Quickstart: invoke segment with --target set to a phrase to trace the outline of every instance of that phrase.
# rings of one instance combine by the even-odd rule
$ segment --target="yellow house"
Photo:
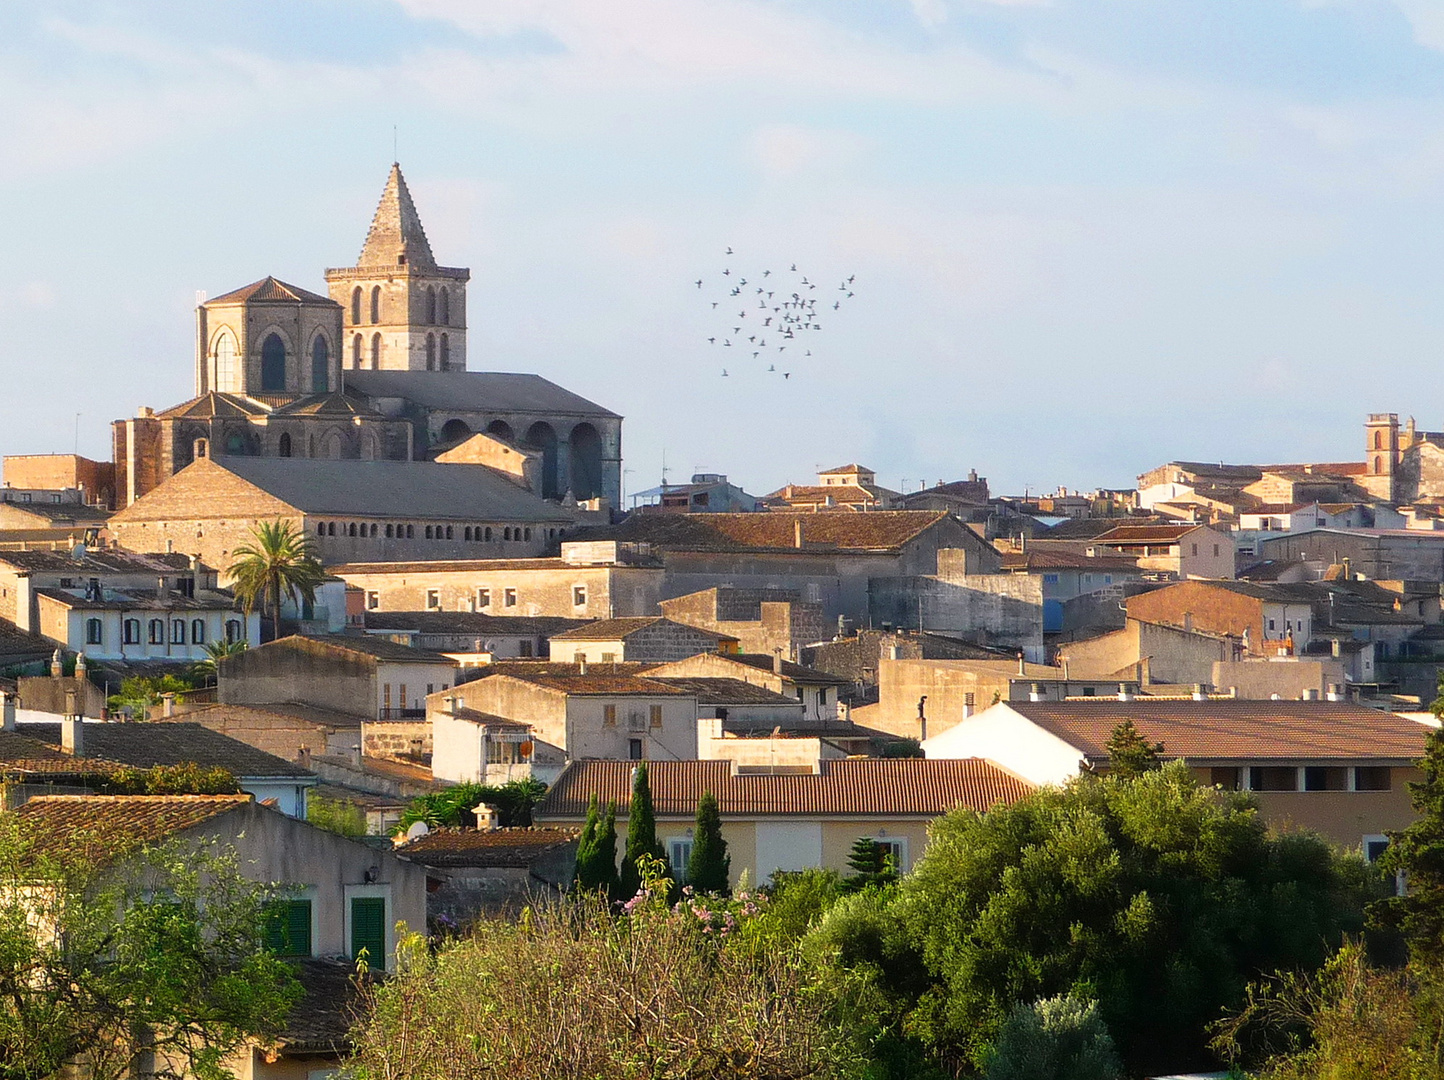
[[[727,761],[653,761],[647,763],[658,836],[680,881],[690,856],[697,803],[705,791],[718,799],[723,837],[728,845],[734,885],[745,871],[753,882],[763,883],[775,873],[821,867],[846,873],[848,856],[856,840],[868,836],[887,849],[901,871],[909,870],[927,847],[929,822],[953,808],[966,807],[980,811],[1024,797],[1034,785],[988,761],[850,758],[805,765],[749,766]],[[590,795],[618,803],[618,835],[625,833],[635,762],[590,760],[573,762],[560,776],[532,817],[540,825],[578,826],[584,821]]]

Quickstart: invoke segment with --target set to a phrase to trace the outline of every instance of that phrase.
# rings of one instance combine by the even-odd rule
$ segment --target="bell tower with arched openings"
[[[351,370],[466,371],[466,287],[470,274],[469,269],[438,266],[398,163],[393,165],[356,266],[325,271],[330,295],[343,308],[344,336],[343,366]]]
[[[1365,425],[1366,444],[1365,453],[1365,473],[1361,480],[1361,486],[1377,497],[1390,501],[1396,498],[1396,484],[1398,469],[1403,449],[1400,444],[1400,428],[1398,415],[1393,413],[1370,414]]]

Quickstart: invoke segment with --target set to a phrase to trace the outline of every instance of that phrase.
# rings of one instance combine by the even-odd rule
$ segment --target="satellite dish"
[[[416,821],[406,830],[406,836],[408,840],[413,840],[427,835],[430,831],[429,826],[423,821]]]

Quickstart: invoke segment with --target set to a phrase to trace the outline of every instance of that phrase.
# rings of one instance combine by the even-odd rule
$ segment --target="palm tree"
[[[233,641],[224,639],[216,640],[206,643],[204,647],[205,657],[192,665],[192,673],[197,677],[213,682],[218,679],[218,670],[221,661],[230,656],[235,655],[246,650],[249,644],[243,637]]]
[[[271,523],[262,522],[252,531],[252,542],[237,546],[229,571],[236,594],[248,615],[260,601],[263,615],[268,609],[272,617],[273,636],[279,636],[281,603],[283,596],[296,603],[298,598],[307,603],[314,603],[316,589],[325,578],[324,570],[316,557],[313,539],[298,530],[292,522],[278,520]]]

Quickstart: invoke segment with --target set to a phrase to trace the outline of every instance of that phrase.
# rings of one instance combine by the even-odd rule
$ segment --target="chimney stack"
[[[1026,676],[1025,657],[1024,652],[1020,650],[1017,654],[1018,664],[1017,674],[1020,676]]]
[[[1193,614],[1190,610],[1182,613],[1182,627],[1185,633],[1191,633],[1193,630]]]
[[[1333,638],[1331,642],[1331,653],[1334,658],[1341,658],[1341,641],[1337,638]]]
[[[1133,696],[1126,683],[1119,683],[1118,696],[1118,701],[1123,702],[1129,702],[1133,700]]]
[[[587,660],[584,655],[577,657],[578,669],[578,673],[581,675],[587,675]]]
[[[50,673],[52,678],[61,678],[63,675],[63,664],[61,652],[58,648],[53,652],[50,664]]]
[[[1036,682],[1031,684],[1029,694],[1029,701],[1033,703],[1038,703],[1046,700],[1044,688],[1042,684]]]
[[[161,694],[162,708],[162,717],[168,719],[174,717],[175,703],[175,694],[171,692]]]
[[[84,756],[83,717],[77,714],[76,705],[76,693],[72,690],[66,690],[65,703],[66,712],[61,724],[61,751],[72,756]]]
[[[1302,701],[1315,701],[1319,700],[1319,690],[1316,688],[1304,688],[1302,692]]]
[[[1204,683],[1194,683],[1192,693],[1192,700],[1197,701],[1207,701],[1207,696]]]
[[[802,522],[799,517],[794,520],[794,547],[800,549],[804,547],[803,526]]]
[[[783,665],[782,650],[778,648],[773,650],[774,654],[773,661],[773,670],[774,674],[782,675]]]
[[[1344,688],[1341,684],[1333,683],[1328,685],[1327,700],[1333,702],[1341,702],[1345,700]]]
[[[0,730],[13,733],[16,729],[16,697],[0,689]]]

